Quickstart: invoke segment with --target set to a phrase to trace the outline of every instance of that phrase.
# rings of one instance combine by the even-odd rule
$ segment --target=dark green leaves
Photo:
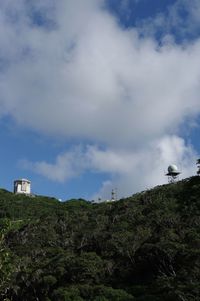
[[[197,176],[174,184],[160,186],[153,189],[114,203],[92,204],[83,200],[72,200],[68,202],[61,203],[54,199],[43,197],[32,198],[24,196],[17,196],[6,191],[0,190],[0,300],[21,301],[30,301],[34,300],[45,301],[61,301],[65,300],[84,301],[163,301],[198,301],[199,296],[200,262],[200,178]]]

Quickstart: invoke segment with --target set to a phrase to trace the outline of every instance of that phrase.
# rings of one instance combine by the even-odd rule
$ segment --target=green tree
[[[197,159],[197,164],[196,162],[198,170],[197,171],[197,175],[200,175],[200,159]]]

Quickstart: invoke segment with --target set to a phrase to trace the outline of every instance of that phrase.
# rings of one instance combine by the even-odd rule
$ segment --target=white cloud
[[[119,173],[118,165],[116,165],[116,158],[112,161],[109,156],[107,156],[105,151],[103,162],[98,168],[106,170],[107,167],[112,165],[111,170],[113,176],[112,180],[104,182],[99,192],[92,197],[96,199],[100,196],[105,199],[109,196],[112,189],[117,187],[118,197],[125,197],[139,191],[151,188],[157,185],[167,183],[167,178],[165,175],[169,164],[174,163],[178,166],[181,172],[180,179],[188,177],[196,173],[196,168],[195,163],[197,154],[191,146],[185,144],[184,140],[182,138],[175,136],[166,136],[161,139],[153,142],[147,147],[137,152],[133,152],[126,155],[120,154],[115,154],[115,156],[119,156],[119,162],[124,161],[124,163],[119,165],[123,166]],[[108,158],[108,166],[107,164],[106,158]],[[116,173],[112,171],[115,169]]]
[[[161,35],[161,39],[164,44],[166,37],[169,33],[170,38],[173,40],[175,35],[179,43],[186,44],[190,39],[195,39],[199,36],[200,24],[200,4],[199,0],[192,0],[194,1],[186,0],[176,0],[173,4],[169,5],[165,12],[160,12],[155,16],[147,18],[148,19],[139,20],[137,25],[139,32],[143,35],[149,36],[149,35],[153,36],[157,34]]]
[[[40,1],[30,7],[26,1],[20,0],[15,6],[11,0],[1,2],[0,25],[0,55],[2,63],[2,71],[0,75],[0,115],[9,115],[20,125],[54,137],[61,136],[65,138],[87,139],[94,145],[104,144],[105,152],[94,146],[88,147],[86,151],[74,151],[59,155],[52,164],[45,161],[26,164],[34,170],[53,180],[63,181],[76,176],[88,169],[99,172],[108,172],[124,194],[135,188],[159,183],[161,169],[172,160],[179,163],[180,158],[188,169],[188,158],[193,159],[193,154],[180,138],[171,135],[178,133],[179,127],[186,119],[192,119],[200,113],[199,91],[200,87],[200,64],[199,60],[200,40],[195,40],[192,44],[176,45],[174,41],[166,37],[165,42],[161,47],[153,37],[140,38],[136,28],[129,30],[122,29],[112,16],[103,9],[103,1],[94,0],[76,1],[72,0],[56,2],[52,0],[46,2]],[[44,24],[37,24],[38,12],[41,12]],[[138,179],[138,171],[142,171],[142,179]]]
[[[151,39],[139,39],[136,30],[126,31],[121,29],[110,15],[97,6],[98,1],[88,1],[83,2],[62,1],[57,4],[57,13],[55,19],[57,26],[52,31],[45,30],[41,27],[34,26],[27,21],[28,16],[24,15],[24,23],[15,25],[2,21],[1,28],[7,27],[8,35],[2,35],[1,47],[6,55],[8,51],[8,68],[1,74],[0,81],[1,94],[0,103],[4,113],[11,115],[20,124],[51,135],[62,135],[66,137],[82,137],[112,145],[117,144],[131,144],[171,132],[182,122],[184,117],[198,113],[200,108],[198,95],[199,91],[200,65],[199,60],[200,42],[196,41],[193,45],[183,48],[173,44],[159,48],[156,42]],[[21,14],[25,13],[26,9],[21,9]],[[9,48],[14,49],[10,54]]]
[[[19,162],[22,168],[29,170],[31,170],[53,181],[63,182],[76,177],[80,175],[88,166],[87,162],[85,160],[85,156],[81,148],[82,147],[76,147],[76,148],[72,150],[58,155],[54,163],[50,163],[45,161],[32,162],[27,160],[22,160]]]
[[[182,138],[175,136],[166,136],[158,140],[152,142],[144,148],[137,151],[114,149],[101,149],[96,146],[89,146],[84,150],[82,147],[76,148],[58,156],[55,163],[40,162],[32,163],[26,161],[22,162],[24,167],[32,170],[52,180],[60,181],[61,182],[80,175],[89,171],[93,173],[106,173],[110,175],[110,179],[102,183],[102,189],[90,198],[96,198],[100,197],[107,198],[110,194],[112,188],[118,187],[118,197],[126,196],[138,191],[160,184],[166,183],[167,179],[165,173],[169,164],[173,163],[177,164],[182,173],[180,178],[184,178],[195,174],[195,166],[196,154],[191,146],[187,146]]]

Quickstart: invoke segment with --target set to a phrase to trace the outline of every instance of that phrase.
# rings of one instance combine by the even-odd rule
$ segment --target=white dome
[[[171,164],[170,166],[169,164],[168,171],[169,173],[178,172],[178,168],[175,164]]]

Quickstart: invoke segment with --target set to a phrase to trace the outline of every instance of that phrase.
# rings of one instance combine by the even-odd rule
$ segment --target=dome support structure
[[[181,172],[180,172],[175,164],[172,164],[168,166],[168,172],[165,174],[168,178],[168,183],[175,183],[178,179],[179,181],[179,176]]]

